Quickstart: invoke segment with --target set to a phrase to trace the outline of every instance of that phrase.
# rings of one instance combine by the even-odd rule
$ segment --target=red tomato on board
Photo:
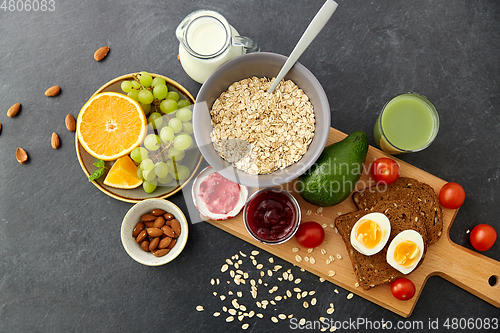
[[[396,182],[399,177],[400,173],[400,169],[399,164],[395,161],[389,158],[379,158],[373,162],[371,169],[372,176],[377,183],[382,183],[388,185],[392,184],[392,183]]]
[[[441,203],[445,208],[454,209],[461,207],[464,202],[465,198],[465,192],[463,188],[460,184],[453,182],[449,182],[442,187],[439,194],[439,199]]]
[[[412,298],[414,296],[416,288],[412,281],[406,278],[399,278],[395,280],[394,280],[391,285],[391,291],[394,297],[400,300],[408,300]]]
[[[492,247],[496,240],[497,236],[495,229],[491,226],[487,224],[480,224],[474,227],[470,235],[470,241],[472,245],[476,250],[480,251],[484,251],[488,250]]]
[[[306,248],[314,248],[322,244],[325,237],[325,233],[323,228],[318,222],[309,222],[301,223],[295,235],[296,241],[302,246]]]

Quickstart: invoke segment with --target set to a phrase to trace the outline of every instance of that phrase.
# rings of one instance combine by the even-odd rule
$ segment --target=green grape
[[[193,126],[191,122],[184,122],[182,126],[182,130],[188,134],[193,134]]]
[[[121,89],[126,93],[130,92],[133,88],[132,83],[129,81],[123,81],[121,84]]]
[[[163,162],[158,162],[155,166],[155,170],[156,176],[160,177],[158,178],[163,178],[167,176],[169,173],[169,171],[167,165]]]
[[[152,81],[151,86],[154,87],[159,84],[166,84],[165,80],[163,78],[159,77],[154,77]]]
[[[181,131],[182,129],[182,123],[179,119],[175,118],[173,118],[169,121],[168,126],[171,127],[175,134]]]
[[[130,156],[132,160],[138,163],[140,163],[148,157],[148,152],[145,148],[141,147],[136,147],[131,151]]]
[[[140,102],[144,104],[148,104],[152,103],[154,98],[152,93],[151,92],[151,91],[144,89],[143,89],[139,91],[138,96],[139,102]]]
[[[178,100],[179,102],[179,94],[177,92],[171,91],[170,93],[169,91],[166,97],[166,99],[173,100],[177,102]]]
[[[188,100],[182,99],[178,101],[178,106],[179,108],[183,108],[187,107],[191,105],[191,102]]]
[[[176,172],[173,175],[174,178],[178,180],[183,180],[188,178],[190,174],[191,173],[189,168],[187,166],[178,164]]]
[[[144,114],[148,115],[147,114],[151,111],[151,104],[147,104],[139,103],[141,106],[143,110]]]
[[[164,144],[165,143],[166,143],[173,140],[175,135],[173,129],[168,126],[164,126],[166,127],[161,128],[160,133],[160,138]]]
[[[185,157],[185,153],[184,151],[180,151],[176,149],[171,147],[168,151],[167,157],[175,162],[177,162],[181,160]]]
[[[159,149],[161,144],[160,138],[155,134],[150,134],[146,136],[144,140],[144,146],[147,150],[151,151],[155,151]]]
[[[173,100],[169,99],[166,99],[161,102],[160,107],[161,112],[168,114],[173,112],[177,110],[178,108],[177,102]]]
[[[139,168],[144,171],[148,171],[154,168],[155,165],[154,164],[152,160],[148,158],[149,159],[142,159],[144,160],[140,163]]]
[[[140,179],[144,179],[143,174],[143,172],[141,168],[139,167],[137,167],[137,175]]]
[[[143,183],[143,189],[144,189],[146,193],[151,193],[156,189],[157,185],[157,181],[155,180],[151,182],[146,181],[144,182]]]
[[[173,177],[170,173],[168,174],[167,175],[167,176],[163,178],[159,178],[157,179],[158,183],[165,185],[171,183],[173,179]]]
[[[176,150],[183,151],[187,149],[192,145],[193,141],[192,137],[191,136],[186,134],[181,134],[183,135],[179,135],[174,138],[174,147]]]
[[[135,90],[132,90],[128,92],[127,95],[128,96],[136,101],[139,101],[138,94],[139,96],[139,91]]]
[[[145,88],[146,88],[150,87],[153,79],[151,75],[147,72],[144,71],[140,72],[139,77],[140,84]]]
[[[145,171],[143,171],[143,179],[149,182],[150,182],[156,179],[157,174],[156,176],[155,168],[153,168],[153,169]]]
[[[134,89],[139,90],[141,87],[140,83],[134,80],[130,81],[133,88]]]
[[[183,122],[186,122],[191,120],[192,118],[192,112],[190,109],[186,108],[182,108],[178,110],[176,114],[176,118],[177,118]]]
[[[160,129],[163,123],[163,118],[161,114],[156,112],[153,112],[148,118],[148,122],[153,128],[154,129]]]
[[[168,92],[168,89],[166,85],[164,84],[158,84],[154,87],[153,92],[154,98],[158,99],[159,100],[163,100],[166,96]]]

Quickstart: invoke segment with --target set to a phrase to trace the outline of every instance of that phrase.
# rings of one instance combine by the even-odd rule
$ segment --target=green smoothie
[[[437,112],[432,104],[424,97],[417,94],[410,93],[398,96],[393,99],[385,106],[374,127],[374,134],[375,140],[381,149],[390,154],[395,154],[414,151],[418,151],[427,147],[434,139],[438,131],[439,123]]]

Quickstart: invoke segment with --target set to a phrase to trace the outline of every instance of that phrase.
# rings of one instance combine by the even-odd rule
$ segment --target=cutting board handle
[[[432,246],[441,247],[438,251],[433,251],[433,253],[440,253],[439,257],[431,255],[429,259],[427,256],[425,260],[432,260],[437,262],[433,267],[439,267],[439,271],[432,272],[430,275],[438,275],[497,307],[500,307],[500,262],[497,261],[452,242],[448,235],[443,238]]]

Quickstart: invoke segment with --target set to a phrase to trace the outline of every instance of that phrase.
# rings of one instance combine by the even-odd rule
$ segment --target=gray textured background
[[[208,283],[212,277],[223,277],[219,269],[225,259],[241,250],[248,254],[254,247],[205,223],[192,224],[187,246],[180,257],[166,266],[154,268],[142,266],[132,260],[122,248],[119,235],[121,220],[131,205],[109,198],[88,182],[78,163],[74,147],[74,134],[65,130],[64,119],[68,112],[76,117],[81,107],[99,86],[122,74],[144,70],[165,75],[179,82],[195,95],[201,87],[185,74],[176,58],[178,46],[174,33],[176,25],[191,11],[205,7],[221,12],[239,32],[257,40],[263,50],[288,55],[323,1],[256,1],[244,0],[179,1],[94,1],[56,0],[53,12],[0,11],[0,121],[2,125],[0,136],[0,332],[170,332],[239,330],[241,322],[225,323],[224,317],[211,317],[221,302],[211,294],[215,290],[225,293],[232,288],[226,285],[213,287]],[[441,178],[461,183],[467,192],[466,203],[460,210],[450,233],[453,241],[471,249],[466,231],[479,223],[492,223],[500,233],[499,177],[500,93],[500,2],[496,1],[340,1],[337,12],[300,60],[321,82],[328,96],[332,114],[332,126],[346,133],[362,130],[368,133],[373,145],[372,126],[385,101],[402,92],[415,91],[427,96],[439,110],[441,125],[436,141],[426,151],[402,157],[408,162]],[[300,272],[302,289],[317,290],[318,306],[305,310],[297,300],[279,304],[278,311],[264,310],[265,319],[246,319],[253,331],[288,331],[287,322],[273,324],[268,317],[280,312],[315,321],[323,314],[331,301],[335,304],[334,320],[362,318],[397,321],[402,318],[357,296],[348,301],[344,289],[337,295],[332,284],[319,282],[316,276]],[[441,324],[448,318],[499,318],[498,309],[438,277],[431,277],[427,283],[410,320],[439,319]],[[94,50],[105,45],[112,47],[109,55],[100,64],[93,59]],[[31,158],[26,165],[19,165],[14,157],[17,146],[25,148]],[[60,85],[63,93],[55,99],[42,95],[51,85]],[[16,118],[6,117],[6,110],[16,102],[22,102],[22,110]],[[62,144],[58,151],[50,148],[50,136],[53,131],[59,133]],[[500,240],[485,255],[500,260]],[[184,197],[179,193],[170,199],[184,209]],[[202,303],[207,310],[199,314],[194,308]],[[253,304],[248,293],[244,297],[246,304]],[[277,259],[286,269],[294,266]]]

